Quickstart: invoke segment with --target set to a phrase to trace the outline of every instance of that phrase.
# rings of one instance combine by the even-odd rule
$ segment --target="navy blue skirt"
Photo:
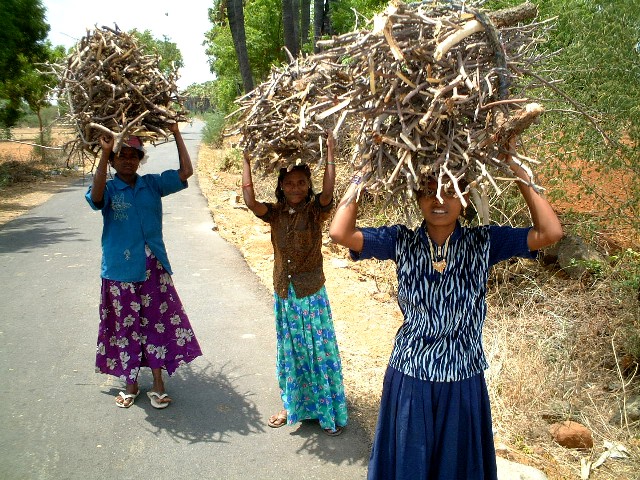
[[[480,374],[465,380],[452,382],[434,382],[416,379],[389,367],[385,375],[380,409],[368,471],[368,480],[437,480],[497,480],[497,470],[489,400],[484,374]]]

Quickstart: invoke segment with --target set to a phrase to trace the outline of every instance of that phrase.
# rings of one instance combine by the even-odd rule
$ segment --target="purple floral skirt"
[[[170,376],[180,365],[189,363],[202,353],[187,316],[169,274],[147,247],[147,279],[142,282],[124,282],[102,279],[100,310],[100,320],[97,343],[96,371],[118,377],[129,384],[135,383],[141,367],[164,368]]]

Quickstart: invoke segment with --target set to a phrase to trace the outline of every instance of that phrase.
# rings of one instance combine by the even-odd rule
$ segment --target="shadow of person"
[[[150,369],[142,368],[138,380],[141,392],[134,405],[143,408],[147,415],[146,420],[149,426],[147,430],[155,436],[166,434],[178,441],[186,441],[193,444],[203,442],[227,442],[226,438],[231,434],[248,435],[252,433],[264,432],[264,422],[251,398],[254,394],[250,392],[240,392],[234,387],[233,370],[225,371],[225,364],[217,372],[211,364],[207,363],[203,368],[193,364],[183,365],[169,378],[165,375],[165,389],[172,399],[170,406],[164,409],[154,409],[145,395],[152,383]],[[116,396],[120,388],[112,388],[107,394]]]
[[[67,224],[62,220],[58,218],[45,216],[37,216],[33,217],[20,217],[9,222],[0,228],[0,253],[26,252],[63,242],[67,242],[71,240],[88,242],[90,239],[80,238],[81,232],[74,228],[69,228]]]
[[[359,465],[366,466],[369,459],[369,451],[367,442],[362,442],[361,438],[366,436],[363,428],[354,420],[349,420],[349,424],[345,428],[340,436],[329,436],[321,429],[318,422],[314,420],[304,420],[297,424],[298,428],[289,434],[303,438],[303,443],[297,451],[298,454],[306,452],[326,462],[338,465]],[[358,437],[358,441],[354,441],[354,437]]]

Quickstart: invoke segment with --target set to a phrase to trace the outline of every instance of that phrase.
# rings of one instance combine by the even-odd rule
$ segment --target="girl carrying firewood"
[[[263,203],[256,200],[253,186],[249,153],[245,149],[242,182],[243,197],[246,205],[255,215],[271,226],[271,239],[274,251],[274,306],[277,342],[277,375],[284,409],[269,418],[268,425],[275,428],[307,419],[317,420],[325,433],[332,436],[339,435],[347,422],[347,412],[340,358],[332,320],[331,310],[325,287],[322,252],[322,223],[328,219],[332,208],[335,177],[333,132],[329,132],[327,142],[327,160],[323,178],[322,193],[313,195],[310,166],[303,164],[281,169],[275,192],[277,203]]]
[[[557,242],[563,235],[561,224],[549,203],[530,186],[528,174],[506,153],[502,158],[514,174],[525,181],[517,184],[530,212],[533,226],[526,228],[499,226],[462,227],[458,220],[463,210],[461,200],[453,188],[445,189],[438,200],[436,178],[423,181],[417,194],[417,202],[423,217],[423,223],[413,231],[403,225],[368,228],[356,228],[357,200],[350,201],[363,176],[355,175],[330,224],[330,236],[335,242],[349,248],[353,260],[372,258],[393,260],[397,263],[398,303],[405,319],[395,338],[394,346],[384,379],[380,410],[368,470],[368,480],[435,479],[497,479],[497,471],[489,399],[483,371],[488,367],[481,344],[482,328],[486,313],[485,295],[489,269],[492,265],[512,257],[534,258],[537,250]],[[512,153],[515,145],[513,140],[508,147]]]
[[[145,153],[140,137],[130,136],[117,155],[113,152],[114,138],[107,134],[100,138],[102,153],[86,198],[93,210],[101,210],[103,215],[100,319],[97,344],[96,367],[99,372],[116,376],[126,382],[126,391],[120,392],[115,401],[118,407],[127,408],[132,406],[140,391],[137,379],[141,367],[150,367],[153,375],[153,387],[147,394],[153,407],[160,409],[168,406],[171,400],[165,390],[162,374],[164,368],[170,376],[180,365],[190,362],[202,353],[171,278],[172,273],[162,235],[162,197],[180,191],[188,186],[187,180],[193,173],[192,163],[176,122],[167,127],[173,133],[177,147],[179,162],[179,170],[168,170],[160,174],[138,175],[137,170]],[[107,182],[108,165],[117,173]]]

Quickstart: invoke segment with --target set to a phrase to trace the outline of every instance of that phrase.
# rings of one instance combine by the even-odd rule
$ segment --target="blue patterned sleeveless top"
[[[485,298],[489,267],[498,262],[516,256],[531,258],[536,255],[527,248],[528,228],[518,228],[491,226],[464,228],[458,224],[450,239],[446,258],[447,266],[441,274],[434,269],[424,225],[413,231],[400,224],[389,227],[361,229],[364,236],[364,247],[360,254],[351,251],[353,259],[373,258],[394,260],[397,264],[398,290],[398,302],[404,317],[404,323],[397,332],[389,366],[412,377],[439,382],[463,380],[482,372],[488,365],[482,347],[482,330],[487,310]]]

